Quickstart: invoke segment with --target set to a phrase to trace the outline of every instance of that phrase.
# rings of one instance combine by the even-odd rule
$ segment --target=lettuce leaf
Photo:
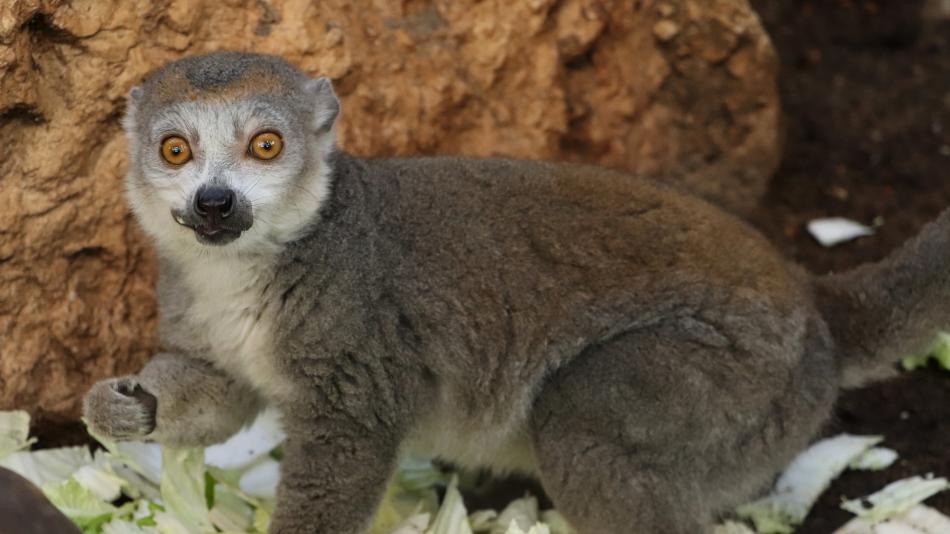
[[[105,502],[110,502],[116,500],[120,496],[123,486],[127,485],[126,481],[116,475],[108,464],[95,464],[81,466],[72,476],[79,484],[88,490],[99,499]]]
[[[799,455],[781,476],[768,496],[754,502],[741,506],[737,510],[738,515],[753,522],[758,532],[762,534],[788,534],[794,531],[794,527],[801,523],[814,503],[830,484],[849,464],[883,439],[878,436],[856,436],[844,434],[821,440]]]
[[[538,521],[538,505],[536,497],[528,496],[511,502],[499,515],[496,521],[496,526],[491,530],[492,534],[519,534],[525,529],[531,529]]]
[[[255,510],[249,504],[227,486],[221,485],[215,488],[214,502],[209,512],[211,523],[218,529],[225,532],[248,532],[253,526]]]
[[[81,467],[93,463],[93,458],[88,448],[80,446],[32,451],[17,451],[0,460],[0,466],[14,471],[39,487],[49,484],[59,483],[66,480]]]
[[[893,464],[898,458],[898,453],[891,449],[883,447],[873,447],[863,453],[852,461],[849,465],[849,469],[858,470],[870,470],[875,471],[885,469]]]
[[[82,485],[73,478],[61,482],[48,484],[42,488],[43,492],[50,501],[54,505],[85,532],[96,532],[101,526],[110,521],[119,509],[113,505],[103,501],[91,491]]]
[[[132,521],[120,519],[114,519],[102,525],[102,534],[153,534],[157,532],[157,530],[150,526],[144,526]]]
[[[863,498],[851,500],[842,503],[841,507],[861,518],[874,522],[878,522],[901,515],[933,495],[950,488],[950,482],[945,478],[924,477],[917,476],[893,482],[877,492]]]
[[[917,368],[926,366],[932,358],[940,367],[946,370],[950,370],[950,333],[944,332],[938,333],[938,338],[933,347],[929,351],[924,354],[906,357],[901,362],[904,369],[909,371]]]
[[[28,437],[29,431],[30,417],[28,413],[24,411],[11,411],[7,412],[0,412],[0,460],[6,457],[11,453],[27,448],[36,440]]]
[[[174,517],[189,533],[198,533],[213,532],[206,495],[206,482],[203,449],[182,449],[162,448],[162,464],[160,485],[162,500],[168,513]]]
[[[424,533],[426,534],[473,534],[467,515],[467,511],[460,493],[458,489],[458,477],[454,476],[451,480],[446,492],[442,505],[435,517],[431,528]]]

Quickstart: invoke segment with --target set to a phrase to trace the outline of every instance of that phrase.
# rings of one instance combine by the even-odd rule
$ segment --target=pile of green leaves
[[[266,533],[274,507],[282,434],[276,424],[276,415],[270,413],[226,443],[206,449],[171,449],[144,442],[117,442],[95,436],[104,449],[92,452],[85,446],[28,451],[34,440],[28,436],[29,416],[24,412],[0,412],[0,466],[16,471],[41,489],[48,499],[87,534],[157,534]],[[569,534],[573,532],[555,511],[539,512],[536,499],[528,497],[514,501],[501,512],[488,510],[468,513],[458,488],[458,477],[435,468],[430,462],[410,460],[403,464],[391,482],[372,528],[372,534]],[[444,498],[438,499],[439,489],[444,489]]]

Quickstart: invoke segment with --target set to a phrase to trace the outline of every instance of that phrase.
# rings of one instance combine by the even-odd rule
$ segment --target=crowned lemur
[[[161,68],[131,92],[125,126],[129,142],[128,194],[132,209],[158,248],[161,351],[137,375],[98,382],[85,397],[84,413],[92,430],[113,438],[145,438],[173,446],[206,445],[223,440],[253,419],[265,403],[279,408],[288,437],[271,533],[364,533],[401,455],[426,454],[466,466],[532,474],[580,534],[705,533],[719,513],[760,491],[828,419],[839,388],[887,375],[897,357],[926,349],[950,310],[950,215],[946,214],[888,259],[841,275],[813,277],[784,259],[761,235],[735,217],[667,185],[595,167],[516,160],[445,157],[373,159],[351,156],[335,146],[334,126],[341,107],[327,78],[311,79],[276,56],[218,53],[180,60]]]

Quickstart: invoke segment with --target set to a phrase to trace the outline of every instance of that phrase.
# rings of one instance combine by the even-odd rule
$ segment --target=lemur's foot
[[[155,429],[157,400],[154,395],[144,390],[134,377],[124,377],[100,381],[93,386],[84,398],[83,409],[84,416],[91,431],[99,435],[114,439],[136,439],[144,437]]]

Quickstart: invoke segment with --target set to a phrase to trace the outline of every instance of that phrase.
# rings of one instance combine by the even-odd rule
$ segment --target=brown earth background
[[[224,49],[280,54],[311,74],[331,76],[343,102],[341,141],[345,149],[363,155],[457,153],[587,161],[676,180],[738,211],[748,212],[763,194],[781,156],[776,56],[760,23],[745,0],[633,1],[581,0],[390,0],[242,0],[0,0],[0,409],[22,408],[51,421],[76,418],[80,396],[95,379],[137,369],[155,348],[154,255],[127,211],[122,192],[125,143],[119,127],[128,91],[152,69],[184,55]]]

